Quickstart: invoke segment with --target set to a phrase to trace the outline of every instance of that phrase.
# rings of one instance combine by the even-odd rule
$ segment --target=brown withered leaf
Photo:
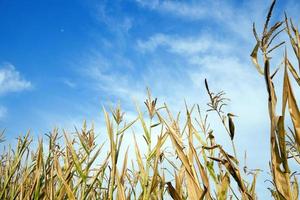
[[[167,188],[168,192],[173,199],[176,200],[182,200],[182,199],[179,194],[178,194],[176,190],[173,186],[171,182],[167,182],[166,185],[167,183]]]

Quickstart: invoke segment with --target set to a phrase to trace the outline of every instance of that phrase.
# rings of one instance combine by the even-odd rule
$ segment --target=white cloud
[[[141,0],[137,0],[138,3],[143,6],[153,10],[158,10],[158,11],[170,13],[178,16],[187,18],[191,20],[197,20],[201,19],[206,18],[211,15],[208,8],[213,6],[211,5],[216,3],[213,2],[207,3],[204,2],[190,3],[175,1],[162,1],[158,0],[154,1]]]
[[[223,57],[215,55],[217,56],[206,56],[203,58],[199,58],[198,64],[198,68],[189,69],[189,76],[197,87],[202,88],[204,78],[207,78],[210,84],[213,88],[217,88],[226,92],[228,97],[232,100],[230,108],[239,115],[243,119],[248,121],[242,125],[250,128],[253,124],[264,124],[261,122],[266,122],[266,116],[262,115],[257,115],[257,112],[264,110],[266,104],[265,100],[265,90],[263,77],[258,74],[250,62],[244,61],[234,56]]]
[[[187,55],[185,54],[190,55],[195,54],[204,53],[213,48],[218,52],[228,52],[231,50],[231,46],[223,42],[213,38],[210,35],[206,34],[201,34],[200,33],[198,37],[183,37],[173,36],[162,34],[156,34],[152,36],[147,40],[146,41],[138,40],[137,44],[140,50],[145,51],[152,51],[152,52],[157,49],[155,48],[162,47],[166,47],[170,52],[178,54]]]
[[[144,95],[144,88],[138,84],[138,80],[132,79],[130,72],[131,72],[132,64],[130,60],[116,52],[110,55],[112,59],[107,59],[101,52],[97,51],[93,51],[90,55],[83,59],[82,64],[84,67],[81,71],[82,74],[90,79],[89,83],[92,84],[92,89],[97,90],[104,91],[107,96],[112,96],[116,97],[124,103],[132,103],[134,99],[141,99]]]
[[[217,0],[213,1],[206,0],[202,1],[184,2],[164,0],[149,1],[145,0],[137,0],[137,3],[143,7],[165,14],[169,16],[176,16],[181,19],[192,20],[192,21],[199,20],[207,20],[216,22],[228,31],[230,31],[236,34],[240,37],[246,40],[249,40],[249,36],[252,36],[251,26],[254,21],[259,21],[256,19],[264,19],[265,10],[261,8],[267,8],[268,4],[263,1],[256,0],[254,1],[241,3],[238,8],[235,8],[230,2]]]
[[[104,2],[100,2],[97,7],[96,13],[96,17],[99,21],[103,23],[111,30],[118,33],[126,33],[132,28],[133,24],[133,19],[129,17],[115,14],[110,12],[108,5]],[[119,12],[122,13],[121,9]]]
[[[4,95],[8,93],[14,92],[18,92],[31,88],[32,86],[31,82],[30,82],[26,80],[21,76],[20,72],[18,72],[12,64],[7,63],[0,65],[0,95]]]

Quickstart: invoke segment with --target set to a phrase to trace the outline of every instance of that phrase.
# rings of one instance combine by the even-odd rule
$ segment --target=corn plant
[[[255,46],[251,55],[253,61],[259,73],[263,75],[265,80],[268,94],[268,102],[270,125],[271,162],[270,166],[272,174],[274,189],[271,189],[272,194],[275,199],[299,199],[299,189],[296,176],[291,171],[289,167],[289,159],[293,158],[300,164],[299,160],[300,130],[300,113],[289,76],[290,72],[300,87],[299,77],[300,69],[300,37],[298,29],[293,24],[292,19],[288,20],[287,15],[285,15],[285,19],[276,23],[269,28],[269,24],[276,1],[274,0],[269,10],[261,38],[258,35],[254,24],[253,26],[253,30],[257,43]],[[287,42],[283,41],[273,46],[271,45],[275,40],[284,30],[286,32],[290,40],[291,45],[298,62],[299,69],[298,73],[288,58],[288,54],[286,49],[282,63],[284,63],[284,71],[282,97],[282,110],[280,115],[276,114],[277,98],[275,88],[273,81],[279,69],[278,67],[274,72],[271,72],[271,58],[270,54],[275,50],[279,48]],[[288,127],[289,132],[287,132],[285,122],[287,117],[286,114],[286,107],[288,107],[290,117],[293,125],[293,129]],[[258,51],[261,50],[264,68],[258,63]]]

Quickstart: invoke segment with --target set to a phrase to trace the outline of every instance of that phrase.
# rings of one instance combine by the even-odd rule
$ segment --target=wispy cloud
[[[69,79],[65,78],[63,78],[62,81],[64,84],[71,88],[75,88],[77,85],[75,82]]]
[[[208,20],[211,22],[215,22],[219,25],[231,32],[235,33],[239,37],[248,40],[251,33],[251,23],[262,17],[265,11],[261,9],[267,5],[264,1],[259,1],[257,0],[249,2],[242,2],[239,6],[237,10],[233,4],[227,1],[219,1],[221,0],[213,1],[206,0],[202,1],[180,1],[158,0],[154,1],[140,0],[135,1],[143,7],[151,10],[159,12],[166,15],[164,16],[175,16],[181,19],[190,20],[188,21]]]
[[[8,93],[14,92],[18,92],[31,88],[32,86],[31,82],[22,77],[19,71],[17,71],[13,65],[9,63],[5,63],[1,65],[0,66],[0,95],[4,95]]]
[[[112,31],[123,34],[126,33],[132,28],[133,24],[133,19],[127,16],[123,16],[121,11],[119,9],[121,8],[117,5],[112,5],[115,3],[108,3],[105,1],[103,1],[97,5],[97,8],[95,14],[99,22],[103,23]],[[111,8],[112,7],[114,7],[114,9],[113,14]],[[116,15],[115,11],[119,13]],[[111,7],[108,7],[109,4]]]
[[[211,5],[216,3],[212,2],[210,4],[206,4],[202,2],[194,3],[190,3],[175,1],[162,1],[158,0],[154,1],[141,0],[137,0],[138,3],[143,6],[153,10],[157,10],[163,12],[167,12],[178,16],[187,18],[191,20],[196,20],[206,18],[212,14],[209,12],[209,7],[213,7]]]
[[[143,92],[144,88],[142,90],[142,83],[139,87],[139,81],[132,78],[134,72],[132,72],[132,64],[130,60],[122,55],[120,52],[111,52],[110,59],[106,57],[99,51],[94,51],[84,58],[82,60],[80,65],[82,65],[85,67],[81,69],[80,73],[89,79],[90,88],[93,90],[103,91],[106,96],[111,96],[115,97],[125,103],[132,103],[132,99],[141,99],[141,96],[144,96],[142,92]]]
[[[199,36],[187,37],[172,36],[164,34],[155,34],[145,41],[139,40],[137,42],[139,49],[143,51],[153,51],[157,49],[155,48],[162,47],[166,47],[168,51],[173,53],[187,55],[185,54],[191,55],[195,54],[204,53],[212,49],[213,48],[219,52],[227,52],[231,50],[231,46],[210,36],[209,34],[199,34]]]

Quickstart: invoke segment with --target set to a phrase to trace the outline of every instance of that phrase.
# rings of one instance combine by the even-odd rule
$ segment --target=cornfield
[[[147,90],[148,97],[145,102],[145,111],[136,105],[137,116],[135,120],[127,122],[126,117],[120,105],[109,109],[103,107],[107,141],[102,142],[93,127],[89,128],[85,121],[81,129],[76,129],[75,133],[70,133],[56,129],[39,140],[37,145],[33,146],[33,140],[28,132],[25,136],[20,136],[16,147],[3,148],[0,159],[0,199],[118,199],[122,200],[131,199],[173,199],[177,200],[186,199],[216,199],[220,200],[231,199],[256,200],[259,195],[256,191],[256,181],[260,170],[249,170],[247,166],[243,166],[237,156],[237,150],[235,146],[235,114],[223,111],[229,101],[223,91],[217,92],[211,91],[207,79],[204,84],[209,101],[206,109],[200,109],[199,104],[191,107],[187,105],[183,113],[173,114],[166,104],[158,105],[157,99],[152,97],[150,90]],[[293,162],[300,167],[300,112],[294,92],[292,87],[300,87],[300,32],[286,14],[283,20],[270,25],[272,11],[275,5],[273,1],[268,12],[262,33],[258,34],[254,23],[253,28],[254,36],[257,42],[251,54],[251,58],[259,74],[265,81],[267,95],[266,104],[269,111],[270,133],[270,174],[271,186],[269,190],[274,199],[299,200],[298,174],[290,169],[289,164]],[[231,149],[224,149],[215,138],[215,131],[211,128],[208,118],[213,113],[218,116],[220,124],[223,128],[223,134],[227,134],[231,142]],[[283,75],[280,113],[278,113],[277,97],[273,81],[278,75],[280,70],[284,71]],[[274,51],[285,47],[282,63],[278,68],[274,68],[270,57]],[[126,147],[123,141],[125,137],[132,137],[132,146]],[[287,36],[289,40],[276,42],[283,33]],[[141,127],[137,133],[131,128],[137,124]],[[0,135],[0,143],[5,140],[5,130]],[[290,58],[290,54],[296,58],[295,65]],[[131,150],[134,155],[132,159],[128,157]],[[287,49],[289,44],[292,49],[291,53]],[[136,137],[143,137],[142,141]]]

